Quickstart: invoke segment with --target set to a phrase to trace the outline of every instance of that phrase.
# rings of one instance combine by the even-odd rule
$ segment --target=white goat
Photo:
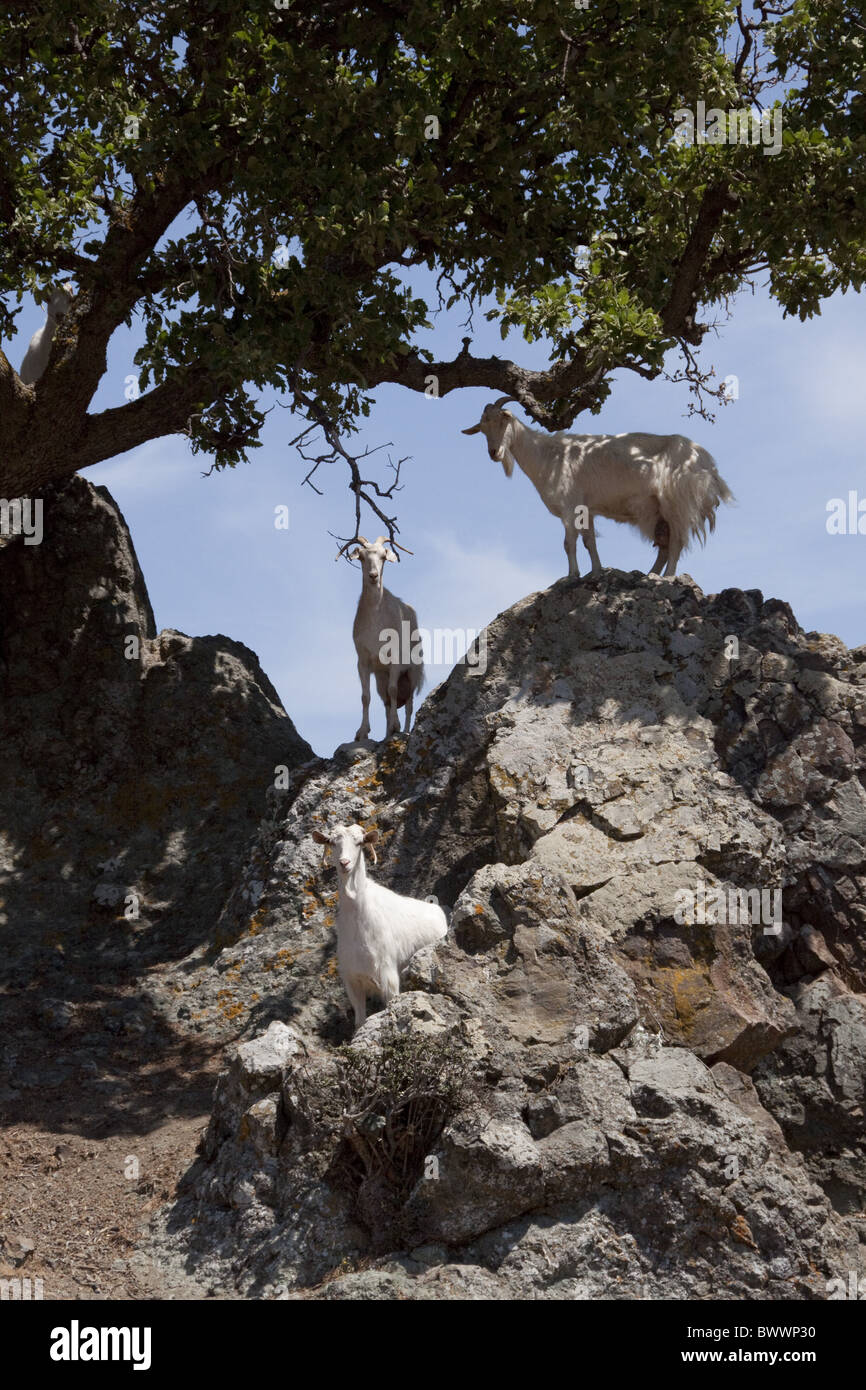
[[[591,558],[593,576],[601,572],[594,530],[595,515],[633,525],[659,549],[650,573],[674,576],[680,555],[695,536],[704,543],[707,524],[713,532],[717,505],[734,499],[708,451],[681,435],[662,436],[642,433],[603,435],[545,434],[527,427],[501,405],[511,397],[504,397],[484,408],[480,422],[463,434],[485,433],[490,457],[502,463],[506,475],[511,478],[515,460],[533,483],[549,511],[563,520],[570,577],[580,577],[575,550],[579,531]]]
[[[362,692],[362,722],[355,736],[356,740],[367,739],[369,732],[370,676],[374,674],[378,692],[385,706],[387,717],[386,739],[399,732],[398,710],[405,705],[404,732],[409,733],[415,696],[423,684],[424,672],[417,617],[413,608],[388,591],[383,585],[383,566],[386,561],[396,562],[396,556],[381,536],[373,543],[359,536],[360,545],[351,552],[351,558],[360,558],[362,571],[362,589],[353,626],[353,636],[358,659],[358,670]]]
[[[368,993],[377,993],[386,1004],[400,992],[400,973],[417,951],[445,937],[448,926],[443,910],[436,904],[402,896],[368,878],[364,858],[364,845],[369,846],[374,857],[378,832],[354,824],[350,826],[337,825],[327,833],[313,830],[313,840],[336,850],[339,885],[339,904],[336,922],[338,946],[337,951],[339,972],[354,1010],[356,1030],[366,1020],[366,997]]]
[[[33,336],[23,360],[19,374],[22,381],[26,384],[33,384],[40,379],[48,363],[52,344],[59,320],[68,312],[74,296],[74,287],[70,281],[55,288],[51,295],[46,308],[46,321]]]

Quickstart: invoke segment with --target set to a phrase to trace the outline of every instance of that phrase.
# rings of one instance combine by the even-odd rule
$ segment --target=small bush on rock
[[[456,1113],[466,1085],[465,1056],[456,1039],[411,1035],[394,1037],[379,1048],[355,1048],[348,1044],[336,1049],[325,1095],[319,1075],[314,1093],[307,1093],[302,1072],[296,1076],[295,1113],[315,1129],[328,1124],[340,1138],[327,1175],[331,1181],[356,1193],[357,1214],[373,1235],[375,1244],[390,1242],[398,1235],[401,1209],[425,1170],[425,1161],[451,1117]]]

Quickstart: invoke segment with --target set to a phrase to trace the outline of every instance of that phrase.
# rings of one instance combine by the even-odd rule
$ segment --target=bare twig
[[[312,480],[321,465],[334,462],[341,457],[348,465],[350,477],[349,487],[354,496],[355,524],[353,537],[334,537],[343,542],[336,559],[361,538],[360,531],[362,503],[366,505],[386,528],[390,543],[406,553],[412,553],[397,543],[395,537],[399,531],[396,516],[388,516],[376,501],[391,499],[400,488],[400,469],[408,456],[399,459],[396,464],[388,460],[395,477],[387,489],[374,480],[361,475],[360,462],[387,447],[390,443],[365,448],[359,455],[352,454],[342,442],[336,424],[328,416],[322,407],[308,396],[297,383],[293,382],[294,399],[303,407],[312,423],[304,428],[291,442],[303,459],[312,465],[302,482],[322,496]],[[310,437],[317,428],[322,432],[327,448],[318,453],[306,452]]]

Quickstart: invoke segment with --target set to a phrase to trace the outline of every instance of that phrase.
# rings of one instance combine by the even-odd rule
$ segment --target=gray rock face
[[[261,816],[263,794],[280,764],[292,771],[313,755],[298,735],[252,651],[222,636],[191,638],[172,630],[157,632],[144,583],[124,520],[106,490],[77,479],[44,499],[44,539],[31,547],[17,536],[0,545],[0,739],[4,753],[0,790],[0,982],[6,991],[6,1033],[21,1042],[30,1023],[66,1035],[91,1022],[97,998],[106,1030],[144,1037],[156,1023],[157,1007],[145,988],[135,1006],[108,1018],[107,996],[127,992],[145,966],[184,956],[200,941],[212,939],[214,921],[239,874]]]
[[[610,572],[599,581],[557,585],[502,614],[488,629],[484,675],[460,667],[426,700],[410,739],[305,765],[286,789],[270,789],[258,841],[218,920],[219,956],[197,951],[181,966],[208,1029],[227,1007],[250,1038],[278,1020],[288,1028],[260,1044],[271,1061],[248,1071],[238,1051],[218,1088],[207,1142],[180,1201],[154,1237],[160,1258],[201,1269],[212,1283],[271,1296],[345,1298],[826,1298],[828,1281],[862,1268],[866,969],[866,651],[800,630],[786,604],[733,590],[706,600],[686,576],[672,582]],[[451,914],[450,936],[409,963],[401,997],[366,1022],[347,1053],[349,1011],[335,968],[336,885],[311,837],[314,827],[355,820],[380,829],[379,881],[415,896],[435,895]],[[254,904],[246,885],[264,885]]]

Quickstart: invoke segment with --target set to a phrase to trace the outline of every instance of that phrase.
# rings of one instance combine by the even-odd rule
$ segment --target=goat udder
[[[397,709],[402,708],[407,702],[412,692],[410,673],[406,669],[400,672],[397,684]]]
[[[654,543],[660,548],[664,550],[669,548],[670,542],[670,528],[668,523],[664,518],[660,518],[656,524],[654,536]]]

